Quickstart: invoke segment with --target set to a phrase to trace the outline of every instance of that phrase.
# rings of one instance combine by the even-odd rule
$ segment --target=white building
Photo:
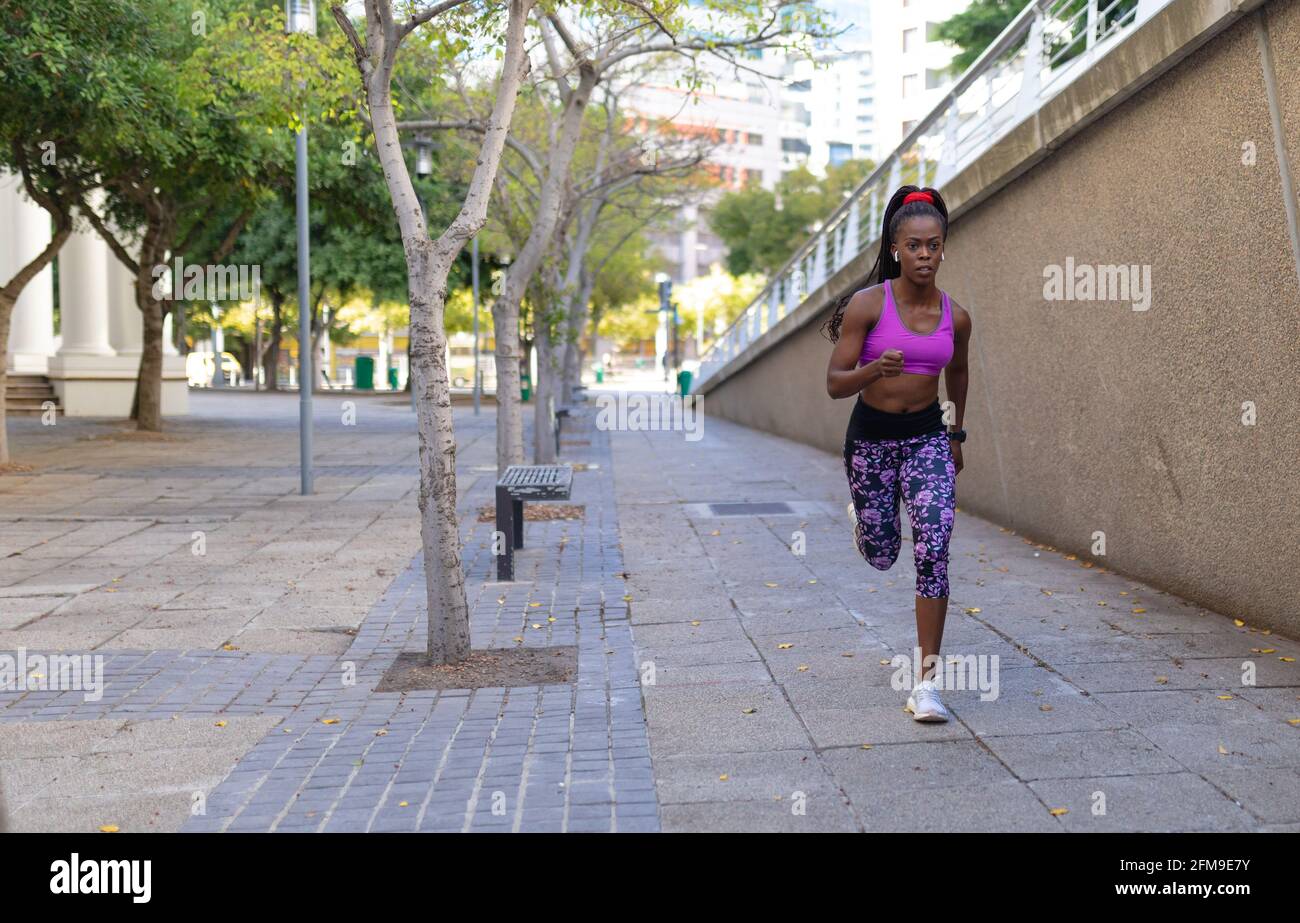
[[[720,183],[712,198],[751,182],[772,189],[782,174],[780,86],[768,86],[761,78],[742,72],[739,80],[720,66],[713,71],[713,83],[691,94],[673,85],[671,73],[654,82],[641,84],[625,92],[622,102],[626,109],[648,120],[669,120],[675,133],[703,134],[717,142],[707,167]],[[725,251],[721,241],[708,225],[708,202],[684,207],[679,215],[678,229],[667,235],[655,235],[656,241],[671,264],[668,274],[677,282],[684,282],[708,271],[710,264],[724,260]],[[648,122],[640,122],[638,129],[644,131]]]
[[[934,107],[959,76],[945,73],[957,50],[934,39],[936,25],[967,8],[971,0],[871,0],[872,46],[875,77],[874,102],[875,158],[878,162],[897,147],[916,122]]]
[[[47,267],[26,286],[14,309],[5,361],[11,384],[29,387],[48,378],[62,415],[129,417],[142,349],[143,317],[136,305],[132,277],[94,230],[78,226],[57,255],[60,333],[54,331],[55,288],[52,267]],[[19,177],[0,174],[0,278],[4,283],[46,247],[51,239],[50,214],[27,198]],[[170,316],[164,328],[163,415],[188,413],[188,393],[184,359],[172,345]]]

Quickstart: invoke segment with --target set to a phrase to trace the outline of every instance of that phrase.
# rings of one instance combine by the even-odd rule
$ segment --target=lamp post
[[[301,494],[313,494],[312,459],[312,440],[313,418],[312,395],[314,381],[312,369],[311,339],[307,143],[305,121],[296,132],[296,200],[299,331],[300,450]],[[316,14],[313,0],[285,0],[287,32],[316,35]]]
[[[479,351],[479,256],[477,235],[472,240],[471,256],[472,261],[473,327],[474,347],[473,351],[474,363],[474,372],[473,411],[476,416],[480,414],[481,382]]]

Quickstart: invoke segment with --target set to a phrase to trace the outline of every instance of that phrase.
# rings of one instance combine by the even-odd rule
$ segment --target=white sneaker
[[[949,720],[949,713],[943,704],[939,695],[938,689],[932,680],[924,680],[916,685],[909,696],[904,710],[912,714],[915,721],[945,722]]]

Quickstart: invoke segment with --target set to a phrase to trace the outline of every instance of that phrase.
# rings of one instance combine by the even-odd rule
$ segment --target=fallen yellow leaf
[[[1138,607],[1140,608],[1134,608],[1130,611],[1134,614],[1142,614],[1148,611],[1144,608]]]
[[[1158,684],[1167,684],[1169,680],[1167,676],[1157,676],[1154,681]]]
[[[800,664],[797,669],[798,672],[806,672],[809,668],[809,666],[805,664]]]
[[[779,583],[769,582],[765,582],[764,586],[771,588],[775,588],[779,586]]]
[[[1245,622],[1240,619],[1234,619],[1234,625],[1238,627],[1245,627]]]
[[[794,645],[791,643],[785,642],[787,643],[781,643],[777,645],[777,649],[782,650],[787,650],[793,648]]]
[[[1226,755],[1230,752],[1226,748],[1221,745],[1217,747],[1219,755]]]
[[[1052,816],[1060,816],[1068,813],[1068,808],[1054,808],[1049,811]]]
[[[119,832],[119,826],[110,824],[108,825],[103,825],[99,827],[99,832],[110,833],[114,833]]]
[[[218,727],[226,727],[228,723],[226,720],[221,720],[217,722],[216,721],[215,726]]]
[[[742,710],[742,714],[751,714],[756,713],[757,709],[753,707],[748,707]]]
[[[408,807],[409,805],[410,804],[406,801],[402,801],[397,805],[400,807]]]
[[[339,723],[340,719],[336,717],[327,718],[321,719],[322,723],[327,725],[331,725]]]
[[[978,607],[967,607],[964,611],[968,614],[975,614],[979,613],[983,610]]]
[[[719,776],[719,781],[729,781],[729,774],[724,773]]]

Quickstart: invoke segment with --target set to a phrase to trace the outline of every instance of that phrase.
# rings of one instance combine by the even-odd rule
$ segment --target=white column
[[[174,330],[175,310],[180,308],[178,306],[165,315],[163,321],[163,356],[179,356],[180,353],[174,342]],[[137,309],[137,315],[140,321],[141,328],[140,333],[142,338],[143,317]]]
[[[54,352],[53,319],[53,274],[51,266],[47,266],[26,285],[14,308],[5,360],[8,368],[18,373],[45,374],[49,357]],[[21,180],[18,176],[0,175],[0,239],[5,242],[0,248],[0,285],[4,285],[47,246],[51,238],[51,221],[48,212],[28,199],[21,189]]]
[[[142,351],[143,339],[143,316],[136,304],[134,285],[135,280],[131,273],[113,253],[109,250],[105,277],[109,316],[109,343],[118,355],[139,356]]]
[[[82,226],[73,232],[61,250],[59,272],[62,343],[58,356],[111,356],[115,353],[109,341],[108,259],[112,258],[107,246],[94,230]]]

